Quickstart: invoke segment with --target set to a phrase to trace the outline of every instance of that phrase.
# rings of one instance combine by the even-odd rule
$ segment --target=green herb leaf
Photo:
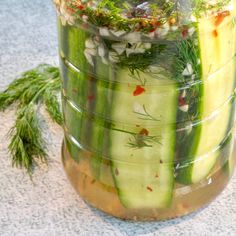
[[[57,122],[61,126],[63,121],[59,103],[57,99],[56,93],[60,91],[61,87],[60,75],[59,74],[59,68],[44,64],[43,64],[32,70],[25,72],[18,78],[12,82],[4,92],[0,93],[0,110],[6,110],[9,106],[15,102],[17,103],[17,117],[14,125],[11,129],[9,133],[10,142],[9,147],[9,151],[12,156],[12,164],[17,167],[24,168],[31,174],[37,160],[46,161],[47,156],[45,144],[42,137],[42,132],[39,120],[37,114],[38,107],[44,103],[53,121]]]
[[[63,124],[63,120],[62,115],[60,109],[60,105],[58,101],[58,97],[53,93],[49,90],[47,90],[44,95],[43,98],[44,99],[44,103],[46,106],[46,108],[52,120],[58,124],[61,125]]]
[[[41,130],[37,116],[36,108],[33,103],[28,106],[20,109],[19,109],[17,113],[17,118],[15,124],[12,128],[9,134],[11,138],[11,141],[9,145],[9,150],[12,156],[12,162],[13,166],[22,168],[22,167],[27,169],[28,173],[32,173],[33,166],[36,158],[42,160],[40,161],[45,161],[47,155],[45,150],[46,150],[42,137]]]
[[[138,134],[132,134],[132,137],[130,137],[129,142],[127,144],[128,147],[132,148],[137,149],[145,147],[153,147],[154,144],[160,144],[161,146],[160,137],[161,136],[149,136]]]

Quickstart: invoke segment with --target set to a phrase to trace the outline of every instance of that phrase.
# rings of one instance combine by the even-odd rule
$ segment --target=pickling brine
[[[137,1],[133,0],[125,1],[102,0],[98,1],[81,0],[56,0],[58,15],[59,50],[63,87],[62,91],[65,135],[62,151],[64,167],[70,180],[77,191],[88,203],[105,212],[123,219],[146,220],[158,220],[176,217],[189,213],[209,203],[223,190],[232,175],[235,166],[234,149],[235,99],[234,91],[236,83],[235,72],[236,33],[235,29],[236,1],[232,0],[210,1],[206,0],[166,1]]]

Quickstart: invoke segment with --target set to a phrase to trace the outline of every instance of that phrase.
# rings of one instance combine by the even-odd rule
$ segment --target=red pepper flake
[[[188,28],[184,28],[182,32],[182,35],[184,38],[187,37],[188,33]]]
[[[224,11],[220,13],[216,16],[215,25],[216,26],[218,26],[223,22],[224,18],[230,15],[230,11]]]
[[[137,96],[140,95],[145,92],[145,90],[142,86],[138,85],[137,84],[135,91],[133,92],[133,96]]]
[[[218,37],[218,33],[217,30],[214,30],[212,33],[214,37]]]
[[[155,32],[156,28],[153,28],[149,30],[150,33]]]
[[[152,192],[154,190],[149,186],[146,187],[148,191]]]
[[[119,174],[119,172],[117,168],[115,170],[115,175],[118,176]]]
[[[89,101],[93,101],[95,98],[95,96],[93,95],[89,95],[88,98]]]
[[[184,97],[180,96],[179,95],[178,102],[180,107],[186,105],[186,101]]]
[[[83,5],[79,5],[78,8],[79,10],[83,10],[84,8],[84,6]]]
[[[153,20],[152,19],[151,24],[156,27],[159,27],[163,24],[159,21]]]
[[[161,22],[154,20],[153,19],[150,23],[151,28],[150,28],[149,32],[151,33],[156,31],[156,29],[162,25]]]
[[[139,133],[140,135],[147,136],[149,135],[149,131],[147,129],[143,128]]]

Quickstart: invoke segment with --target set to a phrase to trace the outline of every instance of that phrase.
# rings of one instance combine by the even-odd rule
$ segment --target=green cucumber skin
[[[197,150],[201,139],[202,129],[201,125],[197,125],[197,127],[193,129],[192,133],[188,137],[185,143],[181,143],[178,148],[178,158],[184,158],[183,160],[179,160],[180,167],[177,171],[177,175],[176,179],[179,183],[187,185],[194,183],[193,178],[193,171],[195,159],[198,155]],[[199,110],[199,114],[198,119],[200,121],[202,120],[203,104],[205,102],[207,102],[207,92],[204,87],[204,83],[208,82],[204,81],[201,87],[201,92],[200,96],[203,98],[199,102],[195,109]],[[222,142],[228,134],[232,129],[232,116],[234,116],[234,110],[233,108],[229,111],[229,118],[226,124],[225,133],[222,137]],[[202,50],[204,50],[204,46],[200,42],[201,38],[201,34],[198,27],[198,34],[199,36],[198,40],[200,55]],[[218,157],[222,156],[221,150],[223,150],[223,146],[215,155],[217,155],[215,163],[207,172],[210,173],[213,168],[217,162]],[[232,86],[232,93],[235,87],[235,79],[234,79]],[[227,61],[225,61],[227,68],[231,63],[231,62],[227,64]],[[202,80],[204,80],[203,75],[203,71],[201,71]],[[220,42],[218,46],[220,51],[221,47],[222,49]],[[228,34],[234,33],[233,31],[229,31]],[[224,66],[221,61],[220,66]],[[229,103],[229,106],[233,106],[233,104]],[[221,141],[217,144],[221,146]],[[203,165],[202,168],[206,168]],[[232,83],[229,81],[230,85]],[[199,56],[202,58],[202,55]],[[235,66],[234,69],[235,72]],[[203,70],[203,68],[200,69]],[[227,81],[224,82],[227,83]],[[209,37],[211,36],[206,36]],[[236,39],[231,39],[234,40]],[[219,75],[222,76],[224,75]],[[195,172],[196,174],[196,169]]]
[[[198,126],[194,131],[193,130],[189,136],[189,141],[188,141],[184,144],[187,146],[181,148],[182,150],[183,151],[178,150],[178,155],[181,157],[185,157],[184,162],[184,163],[181,161],[177,162],[182,166],[184,166],[178,170],[176,180],[180,183],[187,185],[192,183],[192,174],[193,164],[190,163],[195,160],[192,159],[197,149],[198,145],[198,137],[200,136],[201,130],[201,126]],[[185,166],[186,164],[187,166],[186,168]]]
[[[192,158],[196,152],[198,147],[198,138],[201,135],[202,127],[198,125],[196,126],[198,127],[194,127],[192,131],[183,144],[183,142],[182,142],[178,145],[177,146],[177,150],[178,150],[176,159],[178,164],[183,165],[182,160],[178,160],[178,158],[184,158],[184,164],[188,165],[187,169],[184,167],[178,170],[177,171],[176,181],[182,184],[188,185],[188,184],[192,183],[192,179],[191,174],[192,174],[193,164],[189,164],[193,161]],[[201,120],[201,115],[203,107],[202,104],[201,99],[199,99],[195,102],[195,106],[194,108],[198,115],[196,118],[197,120]],[[194,85],[198,87],[198,89],[196,89],[198,92],[197,97],[202,97],[204,93],[204,88],[203,84],[197,84],[199,85]],[[177,114],[177,120],[182,120],[179,118]],[[202,74],[202,69],[200,72],[201,76]],[[178,138],[178,131],[177,133],[177,140]],[[199,34],[199,32],[196,33]]]
[[[63,56],[68,55],[69,55],[69,43],[64,39],[69,39],[69,27],[65,26],[62,25],[60,20],[58,17],[58,24],[59,44],[59,55],[63,54]],[[68,78],[70,77],[70,73],[67,67],[66,67],[62,58],[60,58],[60,64],[62,79],[63,88],[67,91]],[[79,161],[78,151],[74,144],[65,136],[65,139],[64,137],[66,148],[67,148],[70,155],[75,161]],[[70,112],[67,111],[67,106],[66,102],[62,98],[62,103],[64,122],[68,124],[72,123],[71,122],[70,119]],[[79,136],[80,130],[81,129],[76,129],[76,136]]]
[[[187,167],[180,168],[177,173],[177,175],[176,180],[180,183],[187,185],[192,183],[192,174],[193,164],[190,163],[195,160],[191,159],[195,154],[197,150],[198,146],[198,140],[201,134],[202,129],[202,125],[197,125],[197,126],[193,128],[192,132],[188,136],[184,143],[183,142],[177,147],[178,151],[178,155],[177,159],[178,163],[182,166],[187,165]],[[200,116],[202,109],[202,103],[199,101],[195,109],[199,110],[197,119],[200,120],[201,116]],[[199,85],[199,96],[202,96],[203,94],[204,89],[202,85]],[[184,161],[180,160],[178,162],[178,158],[184,158]]]
[[[68,90],[72,90],[74,86],[75,87],[79,87],[88,88],[89,91],[93,91],[96,97],[96,102],[89,106],[90,110],[96,113],[102,114],[102,108],[108,103],[110,103],[106,101],[106,94],[95,89],[99,86],[99,82],[94,82],[92,78],[90,85],[76,83],[83,80],[87,81],[87,75],[83,79],[79,79],[75,82],[67,84]],[[80,128],[76,129],[78,132],[73,135],[79,139],[82,136],[81,133],[90,131],[88,132],[92,134],[87,142],[94,147],[107,145],[106,140],[104,144],[104,136],[106,136],[106,130],[102,129],[97,132],[94,132],[92,127],[89,122],[83,120],[87,118],[80,118],[81,122]],[[201,134],[201,126],[197,126],[195,130],[193,130],[186,144],[187,148],[179,152],[181,157],[185,156],[190,157],[194,156],[197,148],[198,138]],[[187,170],[185,169],[180,170],[177,177],[178,181],[184,184],[191,184],[191,176],[193,165],[190,164]],[[101,174],[101,164],[103,159],[102,155],[96,157],[91,160],[92,169],[95,177],[98,179]],[[78,101],[78,104],[87,104],[87,100],[83,102],[83,98],[87,98],[88,94],[86,90],[83,90],[84,95],[71,95],[74,96],[73,100]],[[122,193],[119,188],[118,184],[116,183],[115,170],[114,162],[112,160],[111,164],[112,168],[113,178],[119,194],[119,195],[122,200]],[[78,50],[73,50],[75,46],[71,47],[72,51],[70,53],[70,48],[64,47],[65,52],[69,50],[68,54],[70,59],[71,57],[75,61],[77,60],[77,56],[72,54]],[[73,121],[67,123],[72,125],[71,130],[75,129],[73,124],[75,121],[77,126],[79,119],[74,117]],[[203,96],[204,87],[200,87],[201,96]],[[96,66],[95,73],[103,67]],[[78,37],[74,32],[71,37],[72,39]],[[198,110],[201,111],[202,107],[200,102],[198,105]],[[67,76],[71,78],[70,72],[66,72]],[[110,140],[109,146],[112,146],[112,142]],[[185,161],[187,162],[191,160],[187,158]],[[174,179],[171,184],[174,185]],[[83,122],[87,122],[84,126]],[[125,202],[124,198],[121,202]],[[85,39],[80,41],[85,42]],[[170,198],[169,203],[171,200],[171,195]],[[70,41],[68,44],[71,45]],[[70,28],[68,31],[70,32]],[[201,112],[198,113],[201,114]],[[175,143],[175,141],[172,142]]]
[[[103,156],[104,152],[103,149],[106,149],[105,137],[107,132],[106,131],[105,123],[106,115],[108,111],[108,101],[107,90],[106,86],[103,85],[107,83],[102,80],[109,78],[109,73],[110,71],[109,66],[102,63],[100,58],[97,58],[95,64],[95,72],[96,80],[95,84],[96,88],[95,96],[96,104],[95,109],[94,107],[95,116],[103,116],[102,121],[104,118],[104,122],[99,123],[99,127],[98,131],[94,126],[94,130],[92,130],[91,146],[95,148],[95,153],[97,149],[98,150],[102,149],[102,151],[100,152],[95,154],[95,155],[91,160],[91,165],[93,176],[98,180],[99,180],[102,173],[101,172]],[[99,75],[100,75],[102,74],[108,78],[100,78]]]
[[[110,163],[112,175],[113,181],[120,200],[122,204],[125,208],[130,208],[130,205],[123,193],[123,191],[118,182],[116,176],[116,166],[115,161],[112,161],[111,159]],[[173,195],[173,191],[171,191],[170,191],[169,195],[165,199],[165,205],[164,203],[163,207],[170,207],[172,202]],[[174,188],[175,182],[174,177],[173,175],[172,181],[169,183],[168,184],[170,188],[171,189],[173,190]],[[176,143],[174,138],[172,143],[173,144],[169,146],[173,146],[170,148],[173,149],[173,153],[172,155],[174,156],[175,145]],[[174,164],[170,164],[169,163],[169,168],[173,170],[174,170]],[[111,141],[111,139],[109,139],[108,144],[110,148],[113,145]],[[173,163],[174,163],[174,157],[173,159]],[[171,173],[174,174],[174,173],[175,172]]]
[[[87,77],[86,73],[79,73],[74,71],[67,65],[65,60],[69,61],[69,62],[77,60],[79,56],[80,67],[87,68],[87,63],[86,59],[83,54],[85,47],[84,43],[88,35],[83,31],[75,27],[67,25],[63,26],[59,21],[59,34],[60,42],[59,40],[60,54],[62,55],[61,62],[62,73],[63,81],[63,85],[64,93],[66,90],[66,96],[72,101],[78,104],[85,104],[87,101],[87,94],[88,92],[85,88],[87,88]],[[84,119],[78,119],[78,116],[73,116],[68,108],[69,105],[67,99],[66,101],[64,97],[63,107],[63,111],[65,120],[65,130],[71,131],[74,138],[78,140],[85,139],[85,129]],[[78,148],[73,144],[70,145],[71,153],[72,158],[78,161],[79,157],[78,152]],[[83,88],[78,91],[76,89],[78,88]]]
[[[176,181],[182,184],[189,185],[193,183],[192,178],[192,173],[195,159],[194,158],[196,151],[198,147],[198,143],[200,142],[199,138],[201,134],[201,129],[202,129],[201,125],[197,125],[197,127],[193,128],[193,130],[189,136],[187,136],[187,141],[186,139],[184,143],[180,143],[178,147],[178,157],[184,158],[183,160],[179,160],[180,167],[177,171],[177,174]],[[232,128],[234,123],[235,115],[235,98],[231,97],[231,101],[228,101],[228,106],[232,107],[230,111],[229,110],[230,114],[226,129],[225,130],[225,135],[223,136],[228,136],[229,132],[232,132]],[[215,164],[217,164],[219,158],[220,160],[223,155],[225,155],[231,151],[226,149],[230,148],[230,145],[227,145],[223,142],[225,142],[225,137],[222,137],[222,142],[217,145],[222,146],[218,151]],[[232,92],[236,85],[236,78],[233,85]],[[215,165],[213,165],[211,169],[209,169],[208,173],[210,173],[212,169],[213,169]],[[198,113],[200,114],[198,118],[200,121],[201,119],[201,112]],[[204,90],[204,89],[202,85],[201,87],[202,95]],[[200,107],[201,106],[201,102],[199,102],[198,106]],[[204,99],[203,97],[202,102]],[[201,108],[198,109],[201,110]],[[183,147],[184,144],[184,149]],[[222,157],[225,158],[227,157]]]
[[[78,67],[81,71],[81,73],[72,69],[69,64],[67,66],[65,60],[61,59],[61,66],[64,77],[64,89],[67,93],[66,95],[70,100],[74,102],[77,107],[84,109],[92,116],[97,114],[106,116],[107,90],[107,83],[103,82],[103,79],[107,80],[109,77],[109,67],[101,62],[101,61],[98,57],[94,62],[94,67],[90,66],[84,56],[85,42],[90,35],[83,30],[76,27],[67,25],[63,26],[60,25],[59,29],[62,36],[60,42],[61,53],[72,65]],[[90,159],[91,170],[94,178],[99,179],[101,168],[102,158],[102,153],[96,154],[97,150],[100,150],[103,145],[105,128],[101,123],[99,127],[93,124],[92,120],[86,114],[78,114],[66,102],[64,106],[65,113],[64,111],[65,122],[68,130],[74,138],[81,142],[82,146],[86,148],[92,147],[94,151],[93,158]],[[70,147],[74,160],[79,158],[77,147]],[[107,78],[101,78],[97,75],[107,76]],[[88,96],[92,96],[95,98],[90,100],[89,101]]]
[[[118,135],[118,140],[120,134],[115,134],[115,132],[123,132],[115,130],[111,126],[108,143],[109,149],[109,155],[111,158],[111,165],[113,181],[117,190],[119,198],[123,206],[127,208],[137,208],[142,207],[155,208],[159,208],[167,207],[171,205],[173,193],[174,183],[174,159],[175,147],[176,143],[175,136],[176,125],[175,124],[162,131],[164,136],[166,131],[169,134],[173,131],[173,134],[169,135],[169,136],[168,145],[164,147],[167,148],[168,152],[166,150],[164,155],[168,155],[168,164],[166,164],[162,167],[158,160],[155,164],[147,160],[146,164],[144,159],[142,160],[144,163],[137,163],[136,167],[132,168],[132,163],[129,163],[129,155],[125,156],[121,161],[121,163],[125,157],[126,159],[128,168],[126,167],[122,168],[123,164],[119,164],[120,160],[114,159],[112,148],[119,146],[122,148],[119,143],[116,142],[114,135]],[[158,185],[155,186],[153,190],[154,195],[152,199],[147,194],[146,183],[150,181],[144,178],[145,180],[142,179],[143,172],[144,170],[150,173],[147,175],[153,176],[152,174],[160,171],[161,175],[161,179],[164,179],[164,175],[168,175],[167,178],[167,187],[165,190],[161,189],[158,193],[157,188]],[[110,103],[111,119],[113,116],[113,110],[116,107],[121,105],[118,97],[116,97],[116,93],[111,94],[111,105]],[[175,118],[177,111],[178,96],[177,93],[178,89],[176,83],[176,87],[171,89],[176,91],[175,97],[173,97],[169,100],[172,102],[171,107],[173,107],[173,115]],[[130,165],[130,172],[125,180],[126,183],[122,182],[123,181],[124,173],[120,180],[117,174],[117,168],[121,174],[121,172],[126,173],[126,172]],[[136,181],[141,183],[134,187],[134,191],[127,189],[130,180],[131,180],[130,184],[132,185],[132,179],[136,178],[137,177]],[[115,85],[111,83],[111,91],[119,91],[120,89]],[[150,182],[154,184],[160,184],[160,187],[163,188],[161,182],[151,179]],[[116,71],[115,77],[118,82],[119,78],[122,74],[118,71]],[[159,158],[165,160],[167,156],[158,156],[156,160]],[[156,145],[150,152],[154,153],[155,148],[160,148]],[[134,197],[136,199],[137,203],[132,203]],[[132,191],[133,197],[128,194],[126,194]],[[132,127],[131,130],[124,130],[125,133],[129,131],[132,132]],[[153,169],[153,165],[156,165],[156,172],[154,167]],[[158,198],[160,192],[161,199]],[[139,188],[142,186],[143,184],[144,188]],[[132,93],[129,94],[132,96]],[[154,160],[154,157],[151,158]]]

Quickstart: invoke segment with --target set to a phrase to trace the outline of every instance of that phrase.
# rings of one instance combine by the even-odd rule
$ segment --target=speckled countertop
[[[0,113],[0,214],[0,236],[22,235],[27,236],[42,236],[46,235],[67,236],[79,235],[83,236],[142,235],[200,235],[228,235],[236,235],[236,175],[223,193],[209,206],[203,210],[182,218],[165,222],[147,223],[131,223],[122,221],[106,215],[86,205],[75,192],[68,182],[63,170],[60,157],[60,148],[62,137],[61,128],[51,123],[47,116],[45,117],[48,122],[43,122],[44,134],[48,144],[49,154],[49,166],[36,169],[34,177],[34,185],[29,179],[27,175],[20,170],[12,168],[9,156],[7,152],[7,144],[6,135],[14,120],[14,108],[4,113]],[[57,43],[55,13],[50,0],[0,0],[0,90],[3,90],[16,75],[43,62],[58,64],[57,53]],[[41,117],[46,116],[42,108]]]

